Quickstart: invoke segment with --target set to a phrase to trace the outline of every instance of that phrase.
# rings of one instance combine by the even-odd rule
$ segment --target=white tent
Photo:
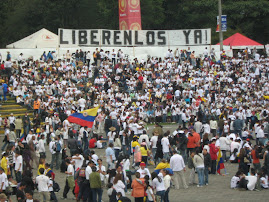
[[[58,35],[55,34],[51,32],[44,28],[36,32],[31,35],[24,38],[18,41],[13,43],[6,46],[6,48],[17,49],[24,49],[43,48],[57,48],[58,46]]]

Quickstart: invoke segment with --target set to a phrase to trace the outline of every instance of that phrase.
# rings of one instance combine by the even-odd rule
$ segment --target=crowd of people
[[[249,183],[253,183],[252,175],[257,178],[254,185],[260,183],[263,188],[268,188],[269,164],[268,142],[269,126],[268,106],[269,84],[269,57],[260,56],[256,49],[251,50],[247,48],[239,53],[236,57],[230,58],[222,51],[220,60],[216,59],[215,51],[205,48],[202,57],[195,56],[195,51],[187,50],[168,50],[164,58],[150,57],[139,62],[136,58],[130,61],[121,50],[104,51],[97,48],[94,53],[78,51],[73,55],[68,51],[60,60],[55,53],[45,53],[37,60],[23,58],[23,53],[15,61],[9,52],[7,61],[1,61],[0,96],[1,101],[6,102],[8,95],[20,105],[28,108],[33,115],[33,120],[27,111],[23,117],[8,116],[0,118],[0,122],[5,132],[0,173],[1,191],[9,196],[13,190],[9,190],[10,186],[16,187],[18,201],[32,200],[35,188],[39,193],[40,201],[58,200],[55,193],[60,188],[55,180],[55,170],[59,170],[67,175],[62,197],[66,200],[68,192],[72,191],[76,200],[91,201],[102,201],[103,188],[107,187],[110,201],[128,201],[127,193],[132,190],[131,195],[138,201],[143,201],[145,196],[150,201],[169,201],[169,190],[173,187],[179,190],[181,181],[184,189],[197,183],[197,188],[209,184],[209,174],[223,174],[218,169],[217,161],[219,152],[225,162],[238,163],[238,171],[231,181],[231,188],[251,189]],[[67,119],[69,115],[94,107],[99,107],[93,128],[84,127],[70,123]],[[161,123],[179,124],[178,130],[173,131],[163,131]],[[105,148],[105,159],[99,158],[92,148]],[[148,131],[147,124],[155,124],[152,135]],[[184,171],[190,169],[189,183],[187,183]],[[153,172],[148,171],[151,166],[155,167]],[[264,164],[262,167],[259,159],[263,159]],[[47,162],[48,156],[51,156],[51,162]],[[36,175],[31,171],[36,167]],[[198,181],[194,180],[197,172]]]

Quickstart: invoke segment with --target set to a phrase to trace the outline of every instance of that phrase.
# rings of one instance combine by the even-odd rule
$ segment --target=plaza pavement
[[[261,202],[265,201],[269,201],[269,190],[255,191],[242,191],[230,189],[230,181],[232,177],[236,172],[238,167],[238,164],[225,163],[226,170],[228,174],[224,176],[216,175],[209,175],[209,185],[199,188],[195,186],[191,186],[187,189],[185,189],[181,186],[179,190],[175,190],[174,188],[170,189],[170,193],[169,196],[170,202],[187,201],[191,201],[212,202],[217,201],[215,202],[237,201],[235,202],[244,201],[250,201],[248,202],[257,201]],[[72,201],[73,196],[70,191],[69,191],[67,200],[61,200],[65,184],[65,174],[58,172],[60,171],[52,170],[56,173],[55,181],[60,185],[61,189],[56,195],[59,201]],[[107,166],[105,162],[105,149],[94,149],[99,158],[102,158],[105,166]],[[177,125],[171,125],[164,125],[164,131],[170,130],[172,133],[177,127]],[[107,194],[107,190],[104,188],[102,200],[105,202],[109,201]],[[46,162],[51,163],[51,156],[46,146],[47,156]],[[188,167],[185,173],[185,178],[188,184],[189,175],[189,171]],[[38,194],[35,189],[34,198],[39,199]],[[149,133],[150,135],[154,126],[149,126]],[[151,172],[154,170],[154,166],[148,166]],[[134,198],[129,194],[125,195],[134,201]],[[36,168],[33,169],[34,175],[35,177],[37,173]],[[13,196],[11,201],[16,201],[15,197]],[[196,175],[196,183],[198,180],[197,173]],[[2,136],[0,140],[4,139]]]

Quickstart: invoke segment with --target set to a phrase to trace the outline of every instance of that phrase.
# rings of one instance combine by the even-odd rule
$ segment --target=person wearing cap
[[[116,128],[112,126],[112,127],[109,128],[109,132],[107,134],[108,139],[109,143],[113,143],[114,141],[114,139],[116,134],[115,130],[116,132]]]
[[[151,176],[150,172],[148,168],[146,168],[146,163],[145,162],[141,162],[140,165],[139,169],[136,171],[140,173],[140,177],[143,178],[147,175],[151,178]]]

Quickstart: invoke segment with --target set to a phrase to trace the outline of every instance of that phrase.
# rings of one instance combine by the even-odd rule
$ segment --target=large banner
[[[58,30],[59,42],[60,47],[85,46],[182,46],[203,45],[207,45],[211,44],[211,29],[197,29],[175,30],[116,30],[90,30],[80,29],[76,30],[70,29],[60,29]]]
[[[141,15],[140,4],[140,0],[119,0],[119,29],[122,30],[141,30]]]

